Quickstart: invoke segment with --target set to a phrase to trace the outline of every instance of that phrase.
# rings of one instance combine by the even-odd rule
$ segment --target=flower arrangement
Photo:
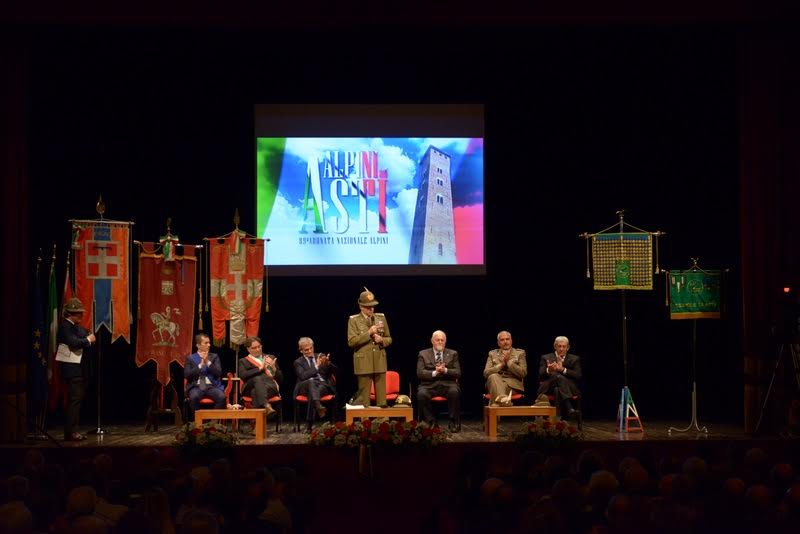
[[[385,445],[399,447],[429,447],[438,445],[446,439],[447,433],[436,427],[431,427],[424,422],[410,421],[392,421],[388,419],[380,419],[368,420],[358,420],[348,425],[342,422],[326,423],[312,432],[309,439],[310,444],[318,446],[326,446],[354,448],[364,445]]]
[[[178,450],[185,453],[203,450],[215,450],[230,449],[237,443],[238,439],[236,435],[230,431],[230,429],[224,425],[216,422],[209,422],[198,426],[193,423],[186,423],[175,436],[175,440],[173,444]]]
[[[518,445],[528,448],[536,448],[547,454],[559,452],[571,452],[583,437],[576,427],[560,420],[554,422],[545,417],[536,417],[533,421],[529,421],[522,424],[520,431],[512,434],[512,438]]]

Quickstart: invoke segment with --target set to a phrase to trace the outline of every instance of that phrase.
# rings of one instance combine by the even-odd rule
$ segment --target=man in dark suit
[[[329,354],[315,353],[313,340],[309,337],[301,337],[298,342],[298,347],[301,354],[294,362],[294,369],[297,380],[293,397],[303,395],[308,398],[306,419],[307,423],[306,429],[309,433],[312,427],[315,413],[322,419],[326,416],[326,408],[321,403],[321,398],[327,394],[336,395],[335,382],[334,376],[338,369],[331,361]]]
[[[210,338],[206,334],[200,333],[195,336],[196,352],[186,357],[184,368],[184,377],[187,381],[186,390],[190,408],[189,421],[193,419],[195,411],[199,408],[201,399],[208,398],[214,401],[214,409],[224,409],[226,405],[226,400],[221,378],[222,371],[218,355],[210,352]]]
[[[431,425],[435,425],[436,419],[433,411],[431,399],[435,396],[445,396],[448,401],[449,431],[457,433],[460,429],[458,424],[460,411],[460,388],[458,382],[461,375],[461,371],[458,353],[445,347],[447,337],[443,331],[437,330],[432,334],[431,343],[432,347],[419,352],[417,360],[417,376],[420,381],[417,392],[417,400],[419,408],[419,416],[421,420]]]
[[[267,400],[280,394],[279,384],[282,380],[282,373],[277,364],[277,357],[270,354],[263,354],[263,347],[261,339],[255,335],[246,339],[244,345],[248,351],[248,355],[238,360],[238,376],[243,382],[243,395],[252,397],[252,408],[265,408],[267,416],[275,411]]]
[[[540,385],[538,391],[538,395],[554,395],[556,402],[559,407],[562,418],[577,419],[580,414],[572,407],[571,397],[581,394],[577,384],[581,379],[581,370],[580,357],[568,352],[570,347],[568,338],[564,336],[558,336],[554,342],[554,352],[542,355],[540,360],[539,373]]]
[[[61,366],[61,378],[65,382],[68,395],[64,420],[64,439],[68,441],[81,441],[86,437],[76,431],[79,421],[80,407],[85,394],[86,386],[89,376],[89,356],[84,352],[96,343],[96,337],[80,324],[85,311],[80,300],[76,298],[70,298],[64,306],[63,314],[64,319],[59,326],[57,333],[58,353],[56,358]]]

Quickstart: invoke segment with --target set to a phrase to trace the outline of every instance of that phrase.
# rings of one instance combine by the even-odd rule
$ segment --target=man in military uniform
[[[353,349],[354,369],[358,384],[358,390],[352,401],[353,405],[369,406],[370,402],[369,396],[372,382],[375,386],[376,404],[381,407],[386,407],[386,373],[387,367],[385,350],[392,342],[389,326],[384,314],[374,312],[378,302],[370,291],[365,289],[359,296],[358,302],[360,313],[350,316],[348,322],[348,346]]]
[[[524,393],[524,379],[527,374],[526,354],[524,350],[513,348],[511,334],[506,331],[500,331],[497,336],[498,348],[489,352],[484,371],[484,376],[486,380],[486,387],[490,392],[490,406],[511,405],[511,393]]]

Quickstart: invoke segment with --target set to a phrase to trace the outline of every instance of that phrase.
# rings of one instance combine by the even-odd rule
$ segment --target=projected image
[[[265,261],[273,266],[375,265],[482,265],[484,261],[483,188],[483,138],[291,138],[257,137],[257,232],[269,241]]]

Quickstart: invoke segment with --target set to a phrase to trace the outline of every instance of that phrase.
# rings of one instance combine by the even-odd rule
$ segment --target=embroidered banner
[[[241,345],[248,336],[257,335],[261,311],[264,270],[264,239],[247,237],[244,232],[234,231],[223,239],[209,238],[210,293],[213,343],[218,346],[222,345],[225,339],[225,321],[230,321],[230,335],[229,340],[231,345]]]
[[[594,276],[594,289],[599,290],[624,289],[647,290],[652,289],[653,272],[652,249],[652,239],[649,233],[604,233],[592,236],[592,252]]]
[[[169,366],[173,360],[183,365],[184,357],[193,352],[193,332],[196,286],[197,260],[194,247],[184,246],[183,255],[177,255],[171,246],[165,259],[163,246],[159,254],[154,253],[157,245],[143,242],[139,255],[139,270],[136,357],[137,366],[141,366],[152,360],[157,364],[156,378],[164,386],[170,381]]]
[[[720,302],[720,270],[686,270],[686,271],[669,271],[670,311],[670,319],[695,319],[700,318],[719,319],[721,307]]]
[[[86,310],[92,313],[84,313],[83,326],[96,333],[101,327],[105,327],[111,334],[112,343],[121,337],[130,344],[129,263],[130,229],[131,222],[83,220],[85,221],[73,221],[73,244],[75,267],[75,296],[80,299]]]

